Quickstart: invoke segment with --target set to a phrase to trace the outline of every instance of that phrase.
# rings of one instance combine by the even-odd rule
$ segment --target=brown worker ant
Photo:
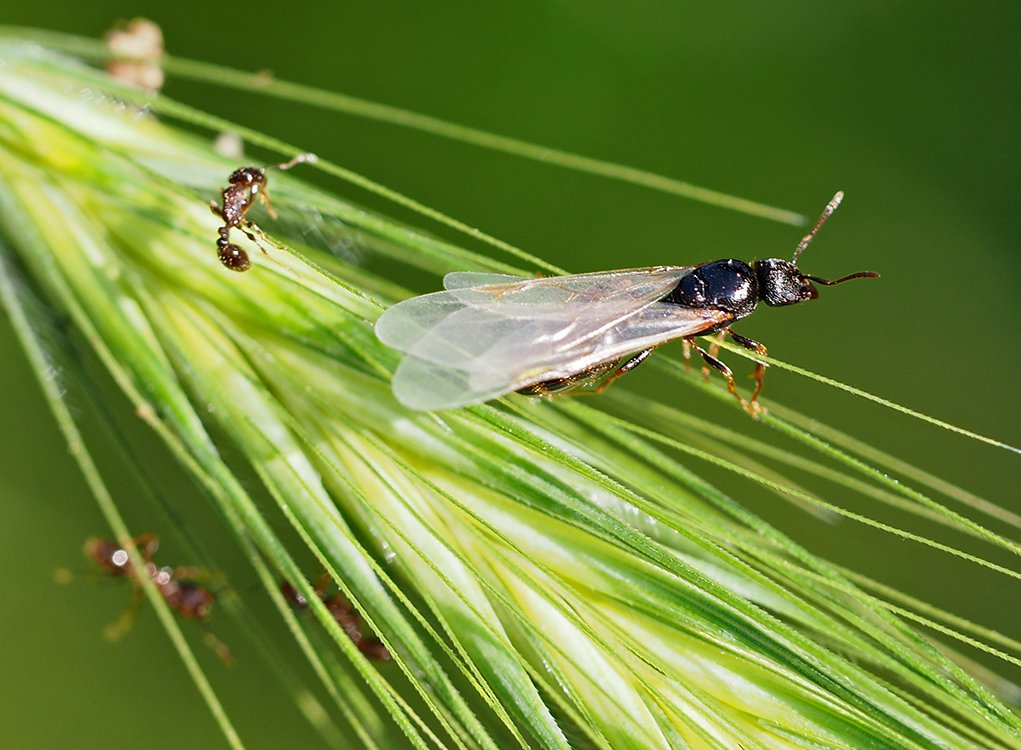
[[[137,616],[142,600],[142,576],[149,577],[168,606],[185,618],[206,622],[217,596],[199,582],[212,576],[208,571],[190,566],[158,567],[153,560],[159,546],[159,539],[154,533],[145,533],[131,540],[145,564],[141,571],[134,566],[126,549],[113,539],[91,538],[86,541],[83,550],[86,556],[105,572],[113,576],[128,578],[131,582],[134,595],[133,603],[116,622],[107,627],[105,633],[108,639],[117,640],[129,630]],[[211,634],[207,632],[205,640],[224,662],[229,663],[234,660],[230,649]]]
[[[316,586],[315,592],[338,624],[358,648],[369,660],[379,662],[391,660],[390,652],[377,637],[363,635],[362,630],[363,622],[348,599],[340,592],[330,596],[325,592],[331,580],[328,574],[324,572]],[[297,611],[304,611],[308,606],[308,601],[293,585],[283,580],[280,585],[280,592],[288,603]]]
[[[266,169],[272,168],[287,170],[301,163],[314,162],[317,157],[313,154],[300,154],[287,162],[267,167],[245,167],[235,170],[228,179],[229,185],[222,190],[222,206],[211,200],[210,207],[214,215],[222,219],[224,223],[218,230],[217,248],[220,261],[229,270],[241,272],[250,269],[250,260],[247,251],[229,242],[229,230],[236,227],[265,253],[261,240],[266,240],[260,229],[244,217],[257,199],[264,204],[271,218],[277,218],[268,197]]]

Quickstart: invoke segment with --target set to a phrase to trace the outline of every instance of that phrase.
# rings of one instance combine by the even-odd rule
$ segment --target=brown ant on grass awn
[[[133,603],[120,619],[107,628],[106,634],[112,641],[120,638],[131,626],[137,616],[142,600],[142,575],[149,577],[168,606],[185,618],[205,622],[216,599],[215,595],[198,581],[211,577],[208,571],[190,566],[159,567],[152,561],[159,546],[159,538],[151,532],[133,538],[133,542],[144,562],[144,571],[137,570],[132,563],[128,552],[112,539],[89,538],[84,546],[84,554],[104,571],[114,576],[125,577],[131,581],[134,595]],[[230,649],[208,632],[205,640],[224,662],[229,663],[234,660]]]
[[[315,588],[315,593],[324,604],[334,619],[363,654],[372,661],[387,661],[391,658],[388,650],[378,638],[362,634],[362,620],[346,597],[340,592],[332,596],[326,595],[326,589],[330,582],[330,576],[324,572]],[[308,608],[308,600],[286,580],[280,583],[280,590],[285,599],[295,610],[302,611]]]
[[[217,248],[220,261],[229,270],[241,272],[250,269],[250,260],[247,251],[229,242],[230,229],[237,227],[242,232],[265,253],[260,239],[265,239],[260,229],[244,217],[257,199],[264,204],[272,219],[277,217],[270,203],[266,185],[267,181],[266,170],[272,167],[243,167],[234,171],[228,179],[229,185],[222,190],[222,206],[213,201],[209,205],[214,214],[225,222],[218,230]],[[287,162],[272,166],[277,169],[288,170],[301,163],[314,162],[317,157],[313,154],[300,154]]]

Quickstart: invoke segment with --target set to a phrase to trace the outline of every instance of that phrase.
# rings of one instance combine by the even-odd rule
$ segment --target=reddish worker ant
[[[218,230],[217,248],[220,261],[227,269],[242,272],[250,269],[250,260],[247,251],[229,242],[229,230],[236,227],[265,253],[261,240],[266,240],[260,229],[244,217],[257,199],[263,202],[271,218],[277,218],[270,202],[266,186],[267,182],[266,169],[271,167],[243,167],[234,171],[228,179],[229,185],[222,190],[222,206],[213,201],[209,205],[214,214],[225,222]],[[287,162],[275,165],[275,169],[288,170],[300,163],[313,162],[318,158],[313,154],[301,154]]]
[[[106,635],[111,640],[119,639],[131,626],[137,616],[142,599],[142,576],[149,577],[168,606],[186,618],[203,622],[208,618],[212,607],[216,600],[216,595],[198,581],[210,578],[210,572],[190,566],[158,567],[152,560],[159,546],[159,539],[154,533],[146,533],[132,539],[144,563],[142,572],[135,568],[127,551],[112,539],[89,538],[84,546],[84,554],[104,571],[114,576],[125,577],[131,580],[134,596],[133,603],[120,619],[107,628]],[[208,645],[213,648],[224,662],[231,662],[233,658],[229,648],[208,632],[205,638]]]
[[[351,640],[368,659],[379,662],[391,659],[389,651],[377,637],[362,635],[362,620],[346,597],[340,592],[332,596],[326,595],[326,589],[330,582],[329,574],[323,573],[315,589],[315,593]],[[308,600],[288,582],[283,580],[280,585],[280,591],[284,598],[295,610],[302,611],[308,608]]]

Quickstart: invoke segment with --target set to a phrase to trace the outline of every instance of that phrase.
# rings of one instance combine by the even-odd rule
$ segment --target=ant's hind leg
[[[764,356],[768,354],[766,347],[762,344],[749,338],[743,336],[728,329],[727,333],[734,341],[743,347]],[[752,375],[756,381],[756,386],[751,397],[751,403],[757,405],[757,400],[763,388],[764,374],[767,366],[764,362],[758,361]]]
[[[327,597],[326,592],[328,588],[332,583],[332,579],[328,571],[324,571],[321,575],[315,587],[315,591],[317,595],[321,600],[326,601]]]
[[[602,393],[620,377],[634,369],[652,353],[656,347],[651,347],[632,356],[608,375],[604,375],[612,368],[613,362],[596,365],[592,370],[583,372],[573,377],[540,383],[517,392],[527,395],[563,398],[598,395]],[[595,387],[587,387],[592,383],[597,381],[601,378],[605,378]]]
[[[231,665],[234,663],[234,657],[231,649],[223,641],[218,638],[209,630],[205,629],[203,640],[207,647],[209,647],[224,664]]]
[[[741,405],[751,416],[756,417],[760,413],[760,408],[756,402],[746,402],[738,393],[731,369],[721,361],[712,356],[698,345],[693,339],[687,339],[696,352],[700,354],[707,365],[719,371],[726,380],[729,392],[738,400]]]
[[[641,364],[646,358],[652,354],[656,347],[651,347],[640,352],[630,358],[625,362],[614,372],[596,388],[588,392],[594,395],[603,393],[612,383],[625,374],[633,370]]]
[[[270,245],[277,249],[284,249],[282,246],[270,240],[258,226],[252,222],[246,220],[237,227],[246,237],[259,247],[262,253],[269,255],[263,243]]]

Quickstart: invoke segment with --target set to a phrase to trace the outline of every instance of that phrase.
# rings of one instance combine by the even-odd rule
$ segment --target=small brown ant
[[[216,600],[215,594],[198,582],[211,576],[210,572],[190,566],[158,567],[153,560],[159,545],[159,538],[151,532],[136,537],[132,540],[145,564],[142,572],[135,568],[126,549],[114,540],[99,538],[89,538],[84,545],[84,554],[104,571],[114,576],[125,577],[131,580],[134,596],[133,603],[118,621],[106,628],[106,635],[111,640],[116,640],[123,636],[131,626],[137,616],[142,600],[142,575],[149,577],[168,606],[186,618],[204,622],[208,618],[212,607]],[[230,649],[208,632],[205,639],[224,662],[230,663],[233,659]]]
[[[244,217],[257,199],[264,204],[271,218],[277,218],[268,196],[266,170],[272,167],[244,167],[234,171],[228,179],[229,185],[222,190],[222,206],[213,201],[209,205],[214,214],[225,222],[218,230],[217,248],[220,261],[227,269],[242,272],[250,269],[250,260],[247,251],[229,242],[229,230],[236,227],[241,231],[265,253],[261,240],[266,240],[260,229]],[[290,161],[272,166],[277,169],[288,170],[300,163],[313,162],[318,158],[313,154],[300,154]]]
[[[387,647],[376,637],[363,635],[361,630],[363,625],[362,619],[357,613],[352,605],[343,594],[339,592],[332,596],[327,596],[326,589],[330,582],[330,576],[324,572],[315,588],[315,593],[351,640],[368,659],[379,662],[388,661],[391,657]],[[280,583],[280,591],[284,598],[295,610],[304,611],[308,606],[308,600],[286,580]]]

